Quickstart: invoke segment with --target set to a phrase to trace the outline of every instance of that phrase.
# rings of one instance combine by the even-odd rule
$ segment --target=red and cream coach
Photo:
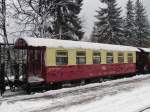
[[[47,85],[56,85],[71,81],[89,81],[93,79],[99,79],[97,80],[107,77],[119,77],[136,73],[136,52],[139,52],[139,49],[135,48],[136,47],[117,45],[105,44],[76,41],[60,40],[51,39],[37,38],[31,38],[27,37],[25,38],[18,38],[15,42],[15,47],[19,52],[23,60],[22,62],[24,63],[26,69],[24,73],[24,78],[28,84],[29,85],[34,85],[38,84]]]

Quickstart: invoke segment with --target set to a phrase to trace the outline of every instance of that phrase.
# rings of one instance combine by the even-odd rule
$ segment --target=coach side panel
[[[93,53],[94,51],[90,49],[72,49],[54,48],[48,48],[46,49],[45,58],[45,63],[46,73],[45,75],[46,79],[45,79],[47,83],[59,82],[60,81],[73,80],[84,79],[94,77],[116,76],[123,75],[121,74],[135,73],[136,71],[136,65],[135,67],[136,59],[136,53],[134,52],[123,52],[124,58],[124,59],[123,63],[119,63],[118,60],[118,53],[120,52],[114,51],[99,50],[99,51],[101,55],[101,63],[97,64],[93,64]],[[64,65],[56,65],[56,52],[59,51],[67,51],[68,59],[68,64]],[[86,53],[86,64],[76,64],[76,55],[77,51],[85,51]],[[109,64],[108,62],[107,64],[107,54],[108,52],[112,52],[113,54],[113,63]],[[129,55],[132,56],[132,62],[130,62],[128,61]]]

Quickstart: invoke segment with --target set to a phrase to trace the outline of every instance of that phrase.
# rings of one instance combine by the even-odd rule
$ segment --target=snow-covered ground
[[[113,96],[107,96],[100,100],[97,100],[93,102],[76,106],[74,106],[67,108],[62,109],[57,112],[61,112],[93,112],[140,112],[145,109],[145,108],[150,107],[150,89],[149,85],[146,85],[142,87],[129,92],[127,92],[119,93]],[[148,111],[148,110],[144,112],[146,112],[150,112],[150,110]]]
[[[91,84],[77,87],[60,89],[61,90],[50,91],[43,93],[39,93],[32,95],[25,95],[7,98],[0,98],[0,112],[150,112],[150,108],[149,110],[150,104],[150,75],[145,75],[147,76],[138,76],[131,78],[117,80],[113,81],[109,81],[101,83]]]

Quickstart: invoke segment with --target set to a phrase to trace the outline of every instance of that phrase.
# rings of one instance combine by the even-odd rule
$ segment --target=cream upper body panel
[[[79,51],[83,51],[86,52],[86,64],[93,64],[93,52],[94,52],[96,51],[95,50],[87,49],[72,49],[56,48],[46,48],[45,57],[45,62],[46,66],[56,66],[56,52],[58,51],[62,51],[62,52],[64,51],[68,53],[68,65],[76,65],[76,59],[77,55],[75,54]],[[113,54],[113,63],[119,63],[118,60],[118,54],[121,52],[116,51],[99,50],[98,50],[96,50],[98,52],[100,52],[100,54],[101,62],[98,64],[107,64],[107,53],[112,52]],[[136,52],[134,51],[130,52],[132,51],[129,52],[125,51],[126,52],[122,52],[123,53],[124,63],[128,63],[128,54],[131,53],[133,58],[133,63],[136,63]]]

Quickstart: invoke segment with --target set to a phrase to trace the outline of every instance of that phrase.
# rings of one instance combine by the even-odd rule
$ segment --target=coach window
[[[107,63],[109,64],[113,63],[113,52],[108,52],[107,55]]]
[[[34,59],[37,60],[38,60],[39,52],[40,51],[36,50],[34,52]]]
[[[133,63],[133,54],[132,53],[128,53],[128,63]]]
[[[56,54],[56,65],[67,65],[68,63],[68,52],[66,51],[57,51]]]
[[[101,62],[101,53],[99,52],[93,52],[93,64],[100,64]]]
[[[76,64],[86,64],[86,52],[82,51],[78,51],[76,54]]]
[[[125,53],[122,52],[118,53],[118,63],[124,63],[124,54]]]

